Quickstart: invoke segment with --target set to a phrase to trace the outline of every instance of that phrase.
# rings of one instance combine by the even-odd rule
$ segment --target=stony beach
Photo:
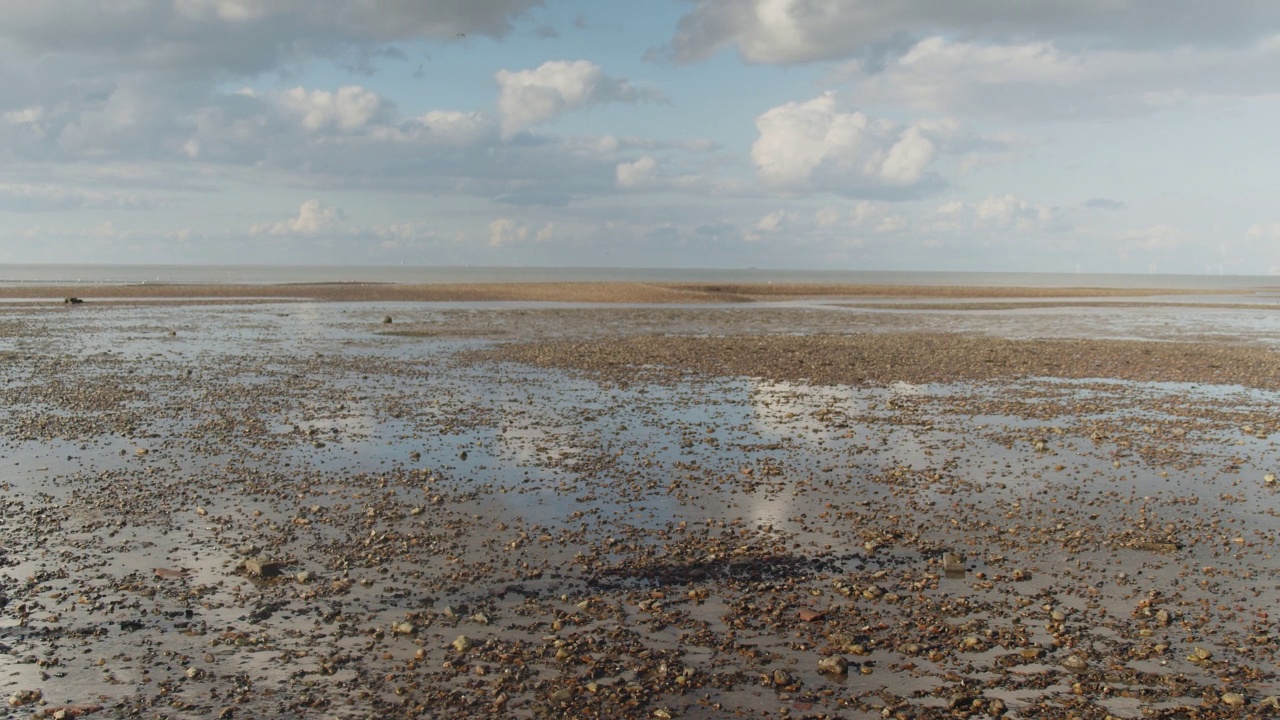
[[[515,718],[1280,718],[1280,640],[1271,617],[1280,600],[1280,450],[1280,296],[1072,289],[564,284],[411,287],[406,285],[5,287],[0,312],[0,716],[17,718],[484,717]]]

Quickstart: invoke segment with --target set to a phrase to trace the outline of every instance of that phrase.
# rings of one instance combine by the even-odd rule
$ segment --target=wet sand
[[[754,301],[659,307],[460,306],[410,302],[395,294],[368,301],[0,306],[0,460],[0,688],[10,717],[582,717],[623,718],[1258,717],[1278,714],[1276,608],[1279,358],[1271,309],[1193,307],[884,312],[819,304],[781,307],[736,289],[717,294]]]

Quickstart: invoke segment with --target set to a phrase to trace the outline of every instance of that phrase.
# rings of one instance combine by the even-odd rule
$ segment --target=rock
[[[465,635],[461,635],[453,641],[452,645],[454,649],[461,653],[464,653],[471,648],[472,644],[469,638]]]
[[[244,544],[236,548],[236,553],[242,556],[253,556],[261,550],[258,546],[251,544]]]
[[[773,684],[777,686],[786,686],[792,684],[794,680],[790,673],[783,669],[778,669],[773,672],[772,677]]]
[[[1077,655],[1070,655],[1061,661],[1061,665],[1070,672],[1077,673],[1085,672],[1089,668],[1087,661]]]
[[[955,574],[962,575],[966,572],[965,563],[965,558],[963,554],[956,552],[943,552],[943,565],[944,571],[948,574]]]
[[[312,578],[312,573],[308,571],[301,571],[296,573],[294,577],[298,583],[305,583],[309,582]]]
[[[1264,475],[1264,482],[1269,485],[1273,485],[1276,484],[1276,475],[1273,473],[1268,473]]]
[[[84,301],[80,298],[72,296],[64,298],[64,304],[82,304]]]
[[[555,692],[550,696],[550,700],[554,703],[565,703],[572,699],[572,690],[565,688],[561,688]]]
[[[202,669],[195,667],[188,667],[185,672],[186,677],[193,680],[197,680],[203,677],[205,673]]]
[[[392,316],[388,315],[382,319],[382,323],[385,324],[392,324],[393,320]]]
[[[1234,692],[1226,692],[1221,697],[1221,702],[1226,705],[1233,707],[1243,707],[1246,703],[1246,699],[1244,695]]]
[[[262,558],[250,558],[242,561],[241,566],[246,573],[252,577],[259,578],[263,578],[272,577],[278,575],[280,570],[280,564],[276,562],[266,560]]]
[[[843,675],[847,673],[848,667],[848,661],[842,656],[834,655],[819,660],[817,667],[820,672],[836,675]]]
[[[395,635],[412,635],[415,631],[415,627],[412,623],[405,621],[407,622],[400,622],[392,624],[392,633]]]
[[[41,690],[19,690],[12,693],[8,700],[8,704],[12,707],[16,707],[37,702],[41,700],[43,696]]]

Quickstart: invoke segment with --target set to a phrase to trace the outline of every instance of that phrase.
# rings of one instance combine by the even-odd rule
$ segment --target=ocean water
[[[571,282],[606,281],[730,283],[822,283],[888,285],[936,285],[1016,287],[1071,287],[1193,289],[1235,291],[1280,291],[1280,276],[947,272],[755,269],[522,267],[301,266],[243,265],[88,265],[66,264],[0,264],[0,285],[51,284],[121,285],[140,284],[249,284],[366,283],[427,284],[489,282]]]

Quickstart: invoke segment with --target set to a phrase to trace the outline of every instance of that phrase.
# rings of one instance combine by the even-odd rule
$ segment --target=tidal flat
[[[0,305],[0,717],[1007,718],[1211,718],[1280,716],[1280,637],[1270,612],[1280,612],[1280,450],[1280,304],[1275,296],[974,292],[882,293],[645,286],[614,297],[600,287],[432,296],[339,287],[313,297],[296,287],[143,300],[127,292],[74,305],[33,297]]]

